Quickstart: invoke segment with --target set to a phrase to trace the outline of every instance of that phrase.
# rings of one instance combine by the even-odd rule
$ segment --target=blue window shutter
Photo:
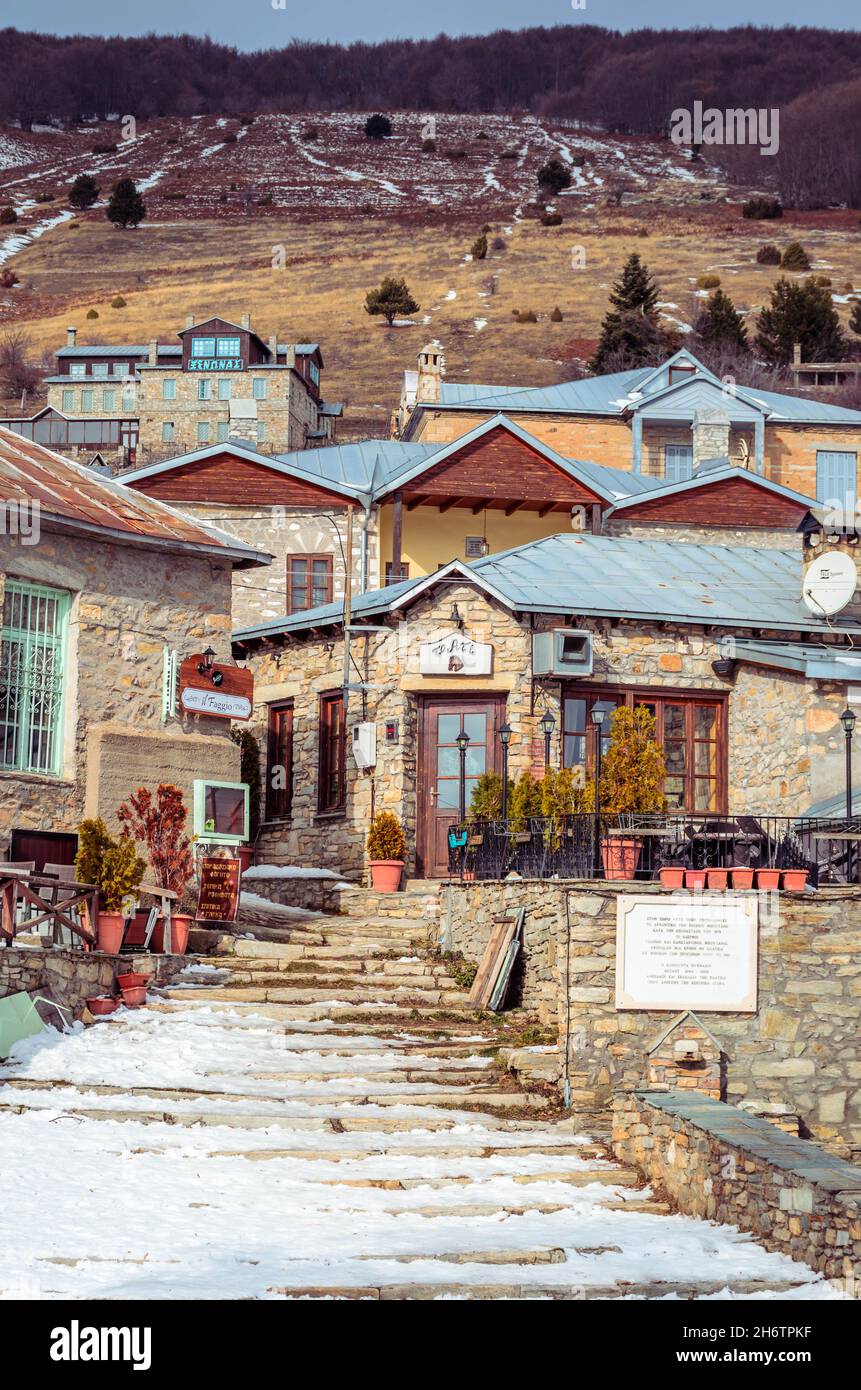
[[[693,447],[688,445],[665,445],[664,452],[665,471],[664,475],[667,482],[682,482],[691,479],[693,470]]]
[[[830,504],[845,514],[834,522],[850,529],[854,524],[857,495],[857,458],[854,452],[821,451],[817,452],[817,474],[816,479],[817,501]]]

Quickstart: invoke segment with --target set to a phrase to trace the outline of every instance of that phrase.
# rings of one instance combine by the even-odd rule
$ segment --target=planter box
[[[601,842],[604,871],[606,879],[633,879],[642,847],[642,841],[634,837],[620,837],[605,837]]]
[[[128,1007],[139,1007],[145,1004],[147,999],[147,991],[145,986],[141,987],[122,989],[122,1002]]]
[[[187,948],[189,931],[192,919],[189,915],[173,913],[171,917],[171,954],[178,955],[185,955]],[[159,917],[154,929],[150,948],[153,953],[160,954],[164,952],[164,927],[163,920]]]
[[[726,890],[729,870],[725,868],[707,869],[707,881],[709,889],[718,890]]]
[[[803,891],[806,885],[809,871],[805,869],[783,870],[783,889],[791,891]]]
[[[121,990],[132,989],[146,986],[151,978],[149,973],[129,971],[118,975],[116,979],[117,985]]]
[[[660,880],[662,887],[671,889],[683,887],[685,871],[683,867],[679,866],[665,866],[660,869],[659,874]]]
[[[731,870],[732,882],[732,888],[740,890],[749,890],[753,888],[754,878],[754,870],[747,867],[734,868]]]
[[[110,1015],[119,1007],[119,999],[108,996],[102,996],[86,1000],[86,1006],[91,1014],[95,1017]]]
[[[685,871],[685,886],[689,889],[698,890],[702,890],[706,888],[707,872],[705,869],[689,869]]]
[[[778,889],[781,876],[781,871],[777,869],[760,869],[756,871],[756,884],[757,888],[767,890]]]

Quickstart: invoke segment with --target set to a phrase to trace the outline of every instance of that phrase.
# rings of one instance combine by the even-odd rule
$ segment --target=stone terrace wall
[[[758,1012],[754,1015],[705,1013],[702,1018],[730,1058],[727,1064],[727,1101],[788,1106],[815,1139],[846,1158],[861,1148],[861,1038],[857,1024],[861,1007],[861,893],[849,888],[825,888],[813,893],[760,895]],[[450,922],[451,947],[478,961],[497,915],[526,906],[523,1003],[550,1021],[555,1013],[563,1056],[566,1052],[572,1106],[586,1110],[605,1108],[618,1090],[634,1090],[647,1082],[646,1049],[676,1013],[615,1010],[616,898],[620,892],[661,893],[659,884],[512,881],[504,883],[451,883],[442,894],[443,920]]]
[[[668,1195],[684,1214],[729,1223],[751,1233],[767,1248],[804,1262],[831,1279],[847,1281],[843,1287],[857,1298],[861,1288],[861,1169],[829,1156],[813,1143],[786,1135],[769,1122],[740,1112],[719,1102],[674,1091],[657,1092],[639,1091],[617,1097],[613,1106],[613,1147],[617,1158],[640,1169],[651,1184]]]
[[[19,992],[43,991],[78,1017],[87,998],[113,992],[115,976],[119,969],[132,969],[131,957],[120,958],[97,952],[85,953],[78,949],[47,950],[36,947],[12,947],[0,950],[0,997]]]

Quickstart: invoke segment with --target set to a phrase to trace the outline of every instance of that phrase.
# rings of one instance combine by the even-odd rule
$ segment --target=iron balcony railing
[[[824,818],[704,813],[649,815],[596,815],[591,814],[499,820],[474,820],[450,825],[448,835],[450,875],[466,879],[502,879],[514,873],[524,878],[631,878],[642,881],[658,878],[661,868],[675,866],[687,869],[805,869],[811,885],[861,883],[861,818]]]

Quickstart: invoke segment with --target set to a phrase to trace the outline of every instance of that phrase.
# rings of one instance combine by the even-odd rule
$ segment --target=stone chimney
[[[277,334],[272,334],[268,340],[268,346],[272,362],[277,362]]]
[[[196,312],[193,310],[186,314],[185,326],[186,330],[192,328],[196,322]]]
[[[292,344],[288,344],[286,349],[285,364],[288,367],[295,368],[296,360],[295,348]]]
[[[437,340],[433,340],[422,349],[418,356],[418,375],[416,391],[416,403],[438,403],[441,396],[441,379],[444,372],[444,354],[442,346]]]
[[[153,366],[157,365],[158,349],[158,340],[150,340],[148,346],[148,365]]]
[[[728,459],[730,451],[730,431],[731,423],[729,415],[722,405],[695,408],[692,423],[693,447],[693,467],[694,471],[707,460]]]
[[[73,326],[67,327],[67,341],[66,346],[73,349],[76,345],[77,328]]]
[[[251,317],[249,313],[242,313],[240,320],[240,326],[246,330],[251,330]]]

